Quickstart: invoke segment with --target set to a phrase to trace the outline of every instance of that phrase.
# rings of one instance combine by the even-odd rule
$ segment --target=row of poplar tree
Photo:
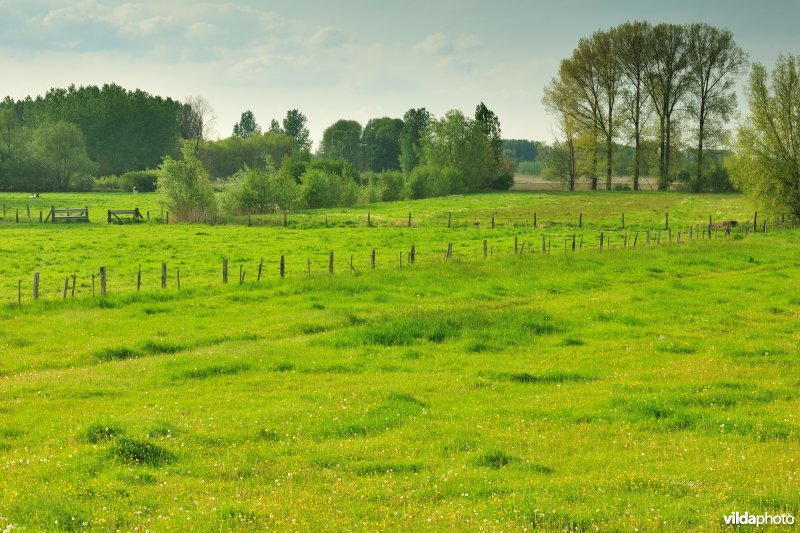
[[[701,190],[708,164],[707,151],[722,146],[728,122],[736,109],[735,82],[748,65],[747,54],[736,44],[731,31],[703,23],[681,25],[664,23],[655,25],[639,21],[626,23],[581,39],[570,57],[561,61],[558,73],[544,90],[543,103],[557,121],[557,172],[573,189],[577,180],[587,177],[595,190],[604,173],[606,189],[610,189],[615,148],[621,143],[633,145],[633,188],[638,191],[640,177],[646,173],[645,143],[656,143],[658,157],[657,172],[659,189],[666,189],[675,178],[677,167],[675,160],[685,145],[692,147],[694,163],[691,188]]]

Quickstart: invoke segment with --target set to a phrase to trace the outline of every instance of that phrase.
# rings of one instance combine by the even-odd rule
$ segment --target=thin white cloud
[[[452,46],[447,36],[443,33],[437,33],[428,36],[422,41],[413,46],[416,53],[427,55],[440,55],[452,52]]]
[[[320,48],[333,48],[347,43],[353,41],[352,36],[334,27],[327,27],[320,30],[310,37],[307,42],[309,46]]]

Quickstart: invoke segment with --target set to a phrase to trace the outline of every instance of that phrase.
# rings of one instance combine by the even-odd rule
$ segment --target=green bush
[[[124,190],[132,191],[134,187],[140,192],[153,192],[156,190],[156,186],[158,175],[157,171],[153,170],[148,170],[144,171],[133,171],[127,172],[120,177],[120,181],[121,189]]]
[[[352,179],[318,169],[310,168],[303,174],[300,198],[301,206],[313,208],[354,205],[358,199],[359,193],[359,187]]]
[[[206,218],[216,214],[216,200],[206,172],[202,164],[194,155],[190,146],[186,145],[184,149],[183,160],[175,160],[167,156],[158,170],[157,188],[161,195],[161,201],[166,208],[173,213],[176,219],[185,222],[201,222]]]

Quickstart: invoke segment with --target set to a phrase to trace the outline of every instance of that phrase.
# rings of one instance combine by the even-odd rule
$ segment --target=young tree
[[[85,138],[79,128],[73,124],[63,123],[54,123],[42,127],[37,131],[35,142],[37,155],[42,164],[47,170],[57,190],[62,191],[68,190],[73,179],[82,174],[89,174],[93,166],[86,152]]]
[[[723,124],[727,122],[736,108],[736,98],[734,86],[738,76],[747,63],[747,57],[743,50],[735,44],[731,30],[717,28],[704,23],[696,23],[689,26],[689,41],[688,62],[691,81],[689,92],[689,110],[697,123],[696,188],[703,187],[704,149],[708,147],[713,148],[722,140]]]
[[[563,80],[556,78],[545,89],[542,102],[551,114],[555,117],[557,129],[555,133],[556,141],[551,149],[547,151],[543,172],[546,177],[555,177],[567,183],[569,190],[574,190],[578,177],[577,154],[575,141],[577,136],[584,130],[576,119],[574,113],[575,104],[571,99],[571,94],[563,87]]]
[[[288,111],[286,116],[283,121],[283,132],[294,138],[298,145],[302,150],[309,151],[311,147],[311,141],[309,135],[309,131],[307,127],[307,119],[305,115],[296,109],[293,109]]]
[[[257,123],[253,113],[250,110],[244,111],[241,116],[240,121],[235,124],[233,130],[233,135],[242,138],[248,138],[261,133],[261,128]]]
[[[196,157],[191,145],[185,145],[183,151],[183,160],[175,160],[167,155],[158,169],[157,189],[161,196],[161,201],[166,208],[173,213],[176,219],[186,222],[200,222],[216,213],[216,203],[213,190],[209,182],[207,174],[201,162]]]
[[[272,119],[270,125],[269,132],[272,133],[284,133],[283,129],[282,129],[280,124],[276,119]]]
[[[424,108],[411,108],[403,115],[403,126],[400,143],[401,147],[400,160],[400,164],[401,168],[404,173],[409,173],[421,162],[423,142],[429,129],[432,118],[432,115]]]
[[[776,211],[789,210],[796,219],[800,219],[800,121],[800,56],[779,56],[773,72],[769,74],[763,65],[756,63],[752,69],[747,90],[749,113],[736,138],[732,169],[733,182],[766,207]]]

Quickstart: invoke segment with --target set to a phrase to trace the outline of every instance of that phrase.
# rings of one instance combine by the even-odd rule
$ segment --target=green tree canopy
[[[423,142],[427,134],[433,116],[424,108],[411,108],[403,115],[403,128],[401,134],[401,147],[400,164],[403,172],[409,173],[420,163],[422,156]]]
[[[283,122],[283,132],[294,138],[299,148],[303,150],[309,151],[311,147],[311,142],[307,125],[307,117],[302,113],[296,109],[288,110]],[[271,129],[276,125],[271,124]]]
[[[739,128],[735,144],[735,154],[732,165],[732,180],[766,208],[776,211],[789,211],[800,220],[800,113],[800,57],[792,55],[779,56],[775,67],[770,74],[763,65],[757,63],[753,66],[747,90],[747,98],[750,110],[743,125]]]
[[[73,124],[60,122],[42,126],[36,133],[35,142],[36,154],[52,180],[57,190],[62,191],[69,190],[70,186],[75,178],[81,175],[88,175],[93,170],[93,166],[87,155],[84,137],[80,129]]]
[[[161,196],[161,202],[174,216],[178,220],[186,222],[200,222],[214,215],[216,211],[216,201],[205,170],[202,163],[195,156],[192,145],[188,144],[184,146],[183,160],[175,160],[167,155],[158,169],[157,189]]]
[[[248,111],[243,112],[239,121],[234,125],[233,132],[234,136],[242,138],[248,138],[261,133],[261,128],[257,123],[253,113],[249,109]]]
[[[400,170],[400,140],[403,129],[403,120],[384,117],[370,120],[364,128],[362,139],[364,154],[363,164],[366,169],[376,172],[387,170]]]
[[[361,157],[362,153],[361,140],[362,127],[357,121],[351,120],[339,120],[324,131],[322,141],[320,147],[320,155],[327,159],[344,159],[357,168],[361,168]]]

